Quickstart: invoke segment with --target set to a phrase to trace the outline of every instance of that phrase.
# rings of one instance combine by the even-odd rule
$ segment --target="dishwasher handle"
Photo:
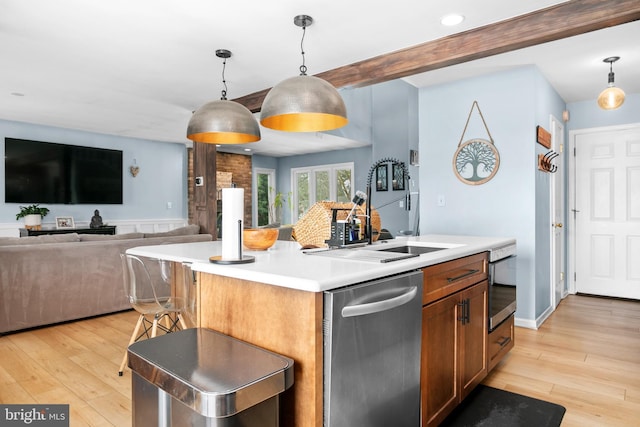
[[[342,317],[352,317],[375,313],[389,310],[407,303],[415,297],[417,293],[417,287],[413,286],[406,292],[398,296],[384,300],[371,303],[368,303],[346,306],[341,310]]]

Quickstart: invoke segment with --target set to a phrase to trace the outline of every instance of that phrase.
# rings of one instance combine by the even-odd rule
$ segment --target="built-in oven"
[[[489,261],[489,331],[493,330],[516,311],[516,245],[512,244],[505,246],[490,250]]]

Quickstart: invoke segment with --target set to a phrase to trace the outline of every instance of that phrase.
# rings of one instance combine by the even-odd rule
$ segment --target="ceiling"
[[[304,39],[305,61],[309,74],[315,74],[562,3],[556,0],[530,0],[522,3],[511,0],[439,0],[433,1],[395,0],[392,8],[383,0],[353,0],[332,3],[325,0],[238,0],[224,4],[208,0],[56,0],[2,0],[0,17],[0,118],[127,137],[188,144],[186,128],[193,109],[220,96],[222,88],[222,61],[214,55],[220,47],[233,51],[224,71],[230,100],[263,90],[299,73],[302,30],[293,24],[293,17],[304,13],[315,18]],[[616,84],[628,93],[640,93],[640,21],[618,26],[404,78],[415,87],[422,87],[535,63],[567,103],[594,99],[606,85],[608,67],[601,60],[614,54],[623,58],[614,65]],[[262,128],[262,141],[242,147],[261,154],[281,156],[367,145],[325,134],[289,134]],[[464,15],[466,19],[457,27],[444,27],[438,22],[441,16],[454,12]]]

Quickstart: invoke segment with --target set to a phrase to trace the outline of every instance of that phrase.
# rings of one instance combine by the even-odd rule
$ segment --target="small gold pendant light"
[[[216,56],[223,59],[222,79],[224,86],[220,100],[213,101],[205,104],[196,110],[189,121],[187,132],[187,138],[196,142],[218,144],[241,144],[259,141],[261,137],[260,128],[252,113],[244,106],[234,101],[230,101],[226,99],[227,88],[224,73],[227,59],[231,57],[231,51],[224,49],[217,49]]]
[[[614,86],[614,74],[612,70],[612,64],[620,59],[620,57],[615,56],[613,57],[604,58],[603,62],[610,64],[610,71],[608,75],[608,87],[599,94],[597,101],[601,109],[612,110],[619,108],[625,101],[625,94],[623,90]]]
[[[302,47],[306,28],[313,23],[313,19],[307,15],[299,15],[294,18],[294,25],[302,27],[303,31],[301,46],[303,63],[300,67],[300,75],[285,80],[272,88],[266,96],[262,105],[260,122],[263,126],[276,130],[294,132],[313,132],[331,130],[345,126],[348,122],[344,101],[338,92],[331,84],[320,78],[306,75],[307,68],[304,63],[304,51]]]

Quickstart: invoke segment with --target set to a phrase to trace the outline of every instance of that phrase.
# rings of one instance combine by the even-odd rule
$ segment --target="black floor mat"
[[[483,385],[479,385],[441,425],[443,427],[556,427],[560,425],[566,409],[559,405]]]

